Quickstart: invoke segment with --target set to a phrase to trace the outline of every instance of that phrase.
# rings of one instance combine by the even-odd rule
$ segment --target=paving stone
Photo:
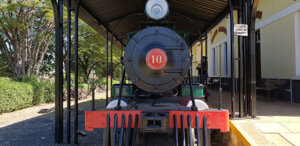
[[[271,146],[272,144],[260,130],[250,122],[246,120],[242,120],[244,121],[240,121],[233,123],[238,126],[236,126],[249,142],[253,144],[254,142],[256,145],[267,146]]]
[[[300,116],[296,115],[297,116],[290,116],[287,115],[283,116],[272,116],[273,119],[274,117],[274,121],[282,123],[283,122],[300,122]],[[300,111],[300,109],[297,110]]]
[[[286,132],[290,132],[289,130],[284,127],[280,124],[276,122],[272,122],[274,123],[253,123],[261,132],[266,133],[275,133]]]
[[[300,116],[257,116],[257,118],[253,119],[249,119],[249,121],[258,123],[271,122],[285,123],[292,122],[296,123],[300,123]]]
[[[279,134],[265,134],[265,135],[274,145],[281,146],[293,146],[293,145]]]
[[[296,132],[300,133],[300,120],[299,123],[281,123],[281,125],[282,125],[288,129],[288,130],[292,132]]]
[[[255,119],[249,119],[249,121],[254,122],[270,122],[274,121],[274,118],[269,116],[259,116]]]
[[[300,146],[300,133],[281,133],[281,135],[291,143],[294,145],[299,146]]]

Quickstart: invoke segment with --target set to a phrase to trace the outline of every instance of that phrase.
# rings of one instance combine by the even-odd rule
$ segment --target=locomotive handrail
[[[183,71],[183,69],[166,69],[165,68],[164,73],[182,73]]]
[[[183,50],[184,48],[180,46],[168,46],[164,48],[167,50]]]

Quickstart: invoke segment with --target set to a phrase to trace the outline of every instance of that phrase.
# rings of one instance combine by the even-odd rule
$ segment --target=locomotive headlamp
[[[146,6],[145,11],[147,15],[151,18],[155,20],[158,20],[163,18],[168,14],[169,8],[168,4],[166,0],[148,0],[146,4]]]

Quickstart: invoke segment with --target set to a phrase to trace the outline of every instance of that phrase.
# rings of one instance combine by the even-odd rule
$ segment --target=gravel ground
[[[47,146],[58,145],[67,145],[65,141],[64,144],[55,144],[54,139],[55,139],[54,135],[55,131],[54,124],[54,104],[50,103],[36,106],[29,108],[17,111],[0,115],[0,145],[10,146],[17,146],[22,145],[26,146],[39,145]],[[92,132],[88,132],[86,137],[79,136],[79,145],[101,145],[102,141],[102,129],[96,129]],[[79,130],[84,132],[84,110],[91,110],[91,103],[90,98],[83,100],[79,102]],[[96,95],[96,109],[104,108],[105,100],[100,98],[104,95],[103,93]],[[66,140],[66,120],[64,120],[64,140]],[[38,113],[42,111],[46,111],[46,113]],[[66,111],[65,109],[64,115],[66,115]],[[74,137],[72,135],[72,143]],[[73,114],[71,118],[73,120]]]

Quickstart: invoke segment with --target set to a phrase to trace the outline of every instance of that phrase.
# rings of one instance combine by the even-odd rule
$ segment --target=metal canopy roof
[[[107,27],[111,35],[113,33],[115,41],[113,43],[119,47],[127,45],[128,40],[128,33],[131,32],[138,31],[143,28],[141,28],[141,23],[145,23],[149,20],[144,11],[146,0],[81,0],[80,3],[79,13],[79,17],[102,35],[105,36]],[[211,28],[225,17],[229,13],[229,9],[227,4],[227,0],[168,0],[169,5],[170,9],[169,13],[165,20],[173,25],[176,31],[184,31],[190,33],[190,38],[191,42],[192,42],[198,39],[201,33],[203,33]],[[72,0],[72,5],[75,6],[75,0]],[[238,0],[233,0],[233,4],[236,4]],[[66,4],[66,1],[63,2]]]

